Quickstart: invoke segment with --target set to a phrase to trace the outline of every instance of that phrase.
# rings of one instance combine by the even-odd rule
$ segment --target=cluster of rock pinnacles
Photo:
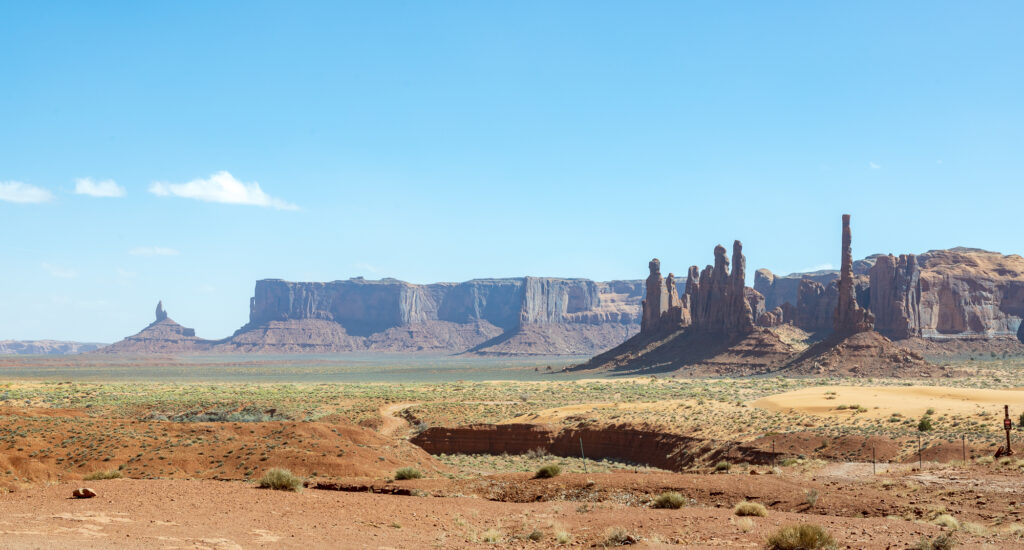
[[[768,312],[763,311],[764,297],[745,286],[745,258],[742,253],[742,243],[738,240],[733,243],[732,265],[724,247],[719,245],[714,248],[714,265],[707,266],[700,272],[696,265],[689,268],[684,292],[681,297],[677,293],[674,273],[670,273],[666,279],[660,273],[660,260],[654,258],[649,264],[650,273],[646,281],[646,298],[642,304],[641,334],[689,327],[694,331],[712,332],[733,335],[740,335],[752,332],[757,325],[772,326],[782,323],[787,317],[785,310],[780,307]],[[842,262],[838,286],[838,297],[833,303],[832,329],[836,334],[847,335],[874,330],[874,316],[858,304],[855,291],[851,242],[850,215],[844,214],[842,218]]]

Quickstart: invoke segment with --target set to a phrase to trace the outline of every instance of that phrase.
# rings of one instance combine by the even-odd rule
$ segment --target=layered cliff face
[[[104,346],[106,344],[68,341],[44,340],[25,341],[3,340],[0,344],[0,355],[67,355],[92,352]]]
[[[250,306],[250,322],[217,348],[222,351],[353,351],[364,350],[393,351],[472,352],[508,355],[587,354],[617,344],[638,330],[643,287],[639,281],[596,282],[584,279],[525,277],[512,279],[481,279],[462,283],[412,284],[392,279],[374,281],[355,279],[325,283],[289,282],[275,279],[258,281]]]
[[[879,332],[898,338],[918,336],[935,340],[1014,337],[1024,340],[1021,320],[1024,316],[1024,257],[975,249],[955,248],[950,250],[935,250],[920,255],[882,256],[872,271],[871,309],[879,316]]]
[[[788,303],[795,307],[799,297],[799,289],[801,282],[806,280],[816,282],[826,288],[831,282],[838,281],[840,272],[836,270],[823,270],[811,272],[795,273],[783,276],[774,274],[770,270],[762,268],[755,271],[755,280],[753,288],[765,296],[766,308],[770,310]],[[874,255],[863,259],[854,261],[852,265],[855,283],[859,286],[864,277],[868,275],[876,262],[878,255]]]

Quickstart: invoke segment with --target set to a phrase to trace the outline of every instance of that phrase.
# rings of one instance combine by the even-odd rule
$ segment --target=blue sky
[[[1024,118],[1024,4],[1017,2],[276,2],[2,2],[0,16],[0,338],[114,341],[147,325],[160,298],[173,318],[209,338],[225,337],[245,322],[255,279],[332,280],[360,276],[427,282],[524,275],[642,279],[649,258],[659,256],[667,273],[710,262],[714,244],[744,240],[749,279],[759,266],[783,273],[839,263],[839,214],[853,214],[854,254],[915,252],[961,245],[1022,254]]]

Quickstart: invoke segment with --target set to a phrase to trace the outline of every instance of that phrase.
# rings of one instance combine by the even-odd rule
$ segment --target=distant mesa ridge
[[[189,352],[314,353],[361,351],[459,353],[490,355],[591,355],[614,347],[633,337],[649,342],[685,329],[706,341],[745,346],[750,350],[734,349],[737,359],[764,356],[764,365],[794,351],[776,335],[762,330],[796,328],[820,339],[871,333],[920,350],[953,349],[959,342],[998,341],[1003,348],[1024,351],[1024,257],[962,247],[896,256],[879,254],[853,261],[849,215],[844,215],[842,229],[841,270],[777,276],[765,268],[755,271],[753,289],[745,285],[745,261],[741,242],[733,242],[731,258],[723,246],[715,246],[713,266],[690,266],[685,277],[663,276],[659,259],[649,261],[647,279],[598,282],[586,279],[534,277],[479,279],[458,283],[413,284],[390,278],[371,280],[359,278],[329,282],[291,282],[278,279],[257,280],[247,323],[226,340],[206,340],[170,319],[159,301],[155,321],[141,332],[100,350],[106,353],[185,353]],[[876,336],[860,336],[858,349],[874,349]],[[707,347],[696,346],[703,351],[679,348],[678,353],[706,353]],[[594,360],[610,359],[606,353]]]
[[[250,321],[227,339],[216,341],[196,339],[193,331],[174,323],[158,303],[156,321],[138,334],[101,350],[110,353],[188,352],[197,351],[228,352],[330,352],[363,351],[471,353],[501,355],[588,355],[618,344],[639,330],[641,301],[643,294],[642,281],[597,282],[586,279],[524,277],[503,279],[481,279],[458,283],[412,284],[394,279],[368,280],[361,278],[329,282],[290,282],[278,279],[257,280],[250,306]]]

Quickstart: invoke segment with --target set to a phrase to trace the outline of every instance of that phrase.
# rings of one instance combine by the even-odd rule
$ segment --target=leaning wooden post
[[[581,458],[582,458],[585,470],[585,473],[589,473],[583,447],[582,437],[579,438],[581,453]]]
[[[872,459],[873,475],[877,473],[876,470],[876,457],[875,448],[873,445],[872,450]]]
[[[1010,418],[1008,410],[1008,405],[1004,405],[1004,427],[1006,434],[1006,450],[1005,455],[1008,456],[1013,455],[1014,453],[1011,447],[1010,434],[1012,427],[1012,421]]]

